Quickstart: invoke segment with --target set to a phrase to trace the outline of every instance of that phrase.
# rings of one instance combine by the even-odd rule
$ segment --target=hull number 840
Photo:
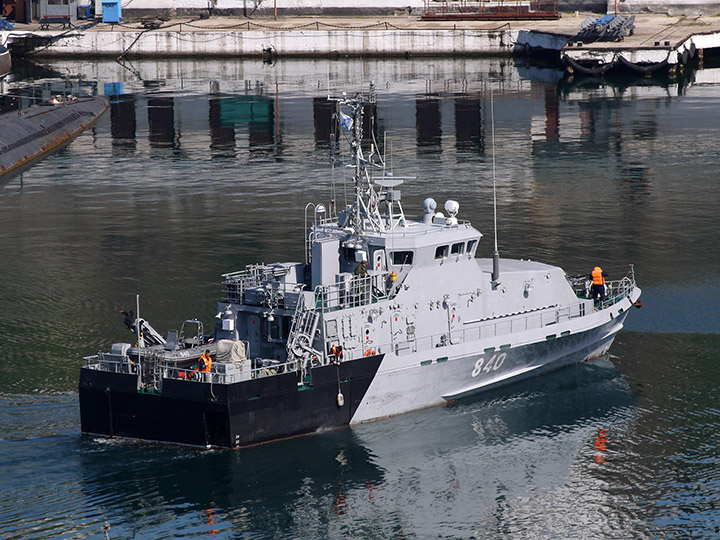
[[[474,368],[472,372],[472,378],[477,376],[484,371],[485,373],[498,370],[502,365],[508,353],[502,353],[492,355],[488,360],[483,356],[479,357],[475,364]]]

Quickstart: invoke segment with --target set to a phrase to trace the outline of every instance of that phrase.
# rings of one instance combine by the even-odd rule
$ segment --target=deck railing
[[[105,353],[99,353],[96,355],[88,356],[83,359],[86,368],[102,371],[117,373],[123,373],[137,375],[139,372],[139,365],[131,361],[127,356]]]
[[[337,310],[365,306],[382,300],[391,299],[396,295],[400,283],[390,279],[391,272],[378,272],[371,275],[362,276],[348,275],[345,281],[333,284],[317,286],[314,291],[315,299],[315,310],[325,313]]]
[[[263,264],[248,265],[244,270],[225,274],[223,273],[225,293],[224,300],[229,302],[240,303],[244,303],[244,294],[246,290],[257,288],[268,282],[278,282],[278,278],[290,273],[291,267],[270,266]]]

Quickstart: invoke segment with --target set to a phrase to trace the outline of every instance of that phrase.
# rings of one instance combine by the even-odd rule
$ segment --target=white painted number
[[[472,372],[472,377],[476,377],[478,375],[482,372],[488,372],[498,370],[502,365],[508,353],[501,353],[499,354],[495,354],[485,363],[485,357],[481,356],[476,362],[474,368]]]

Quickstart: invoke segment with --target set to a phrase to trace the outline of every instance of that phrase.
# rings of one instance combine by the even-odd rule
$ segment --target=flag
[[[345,115],[341,110],[340,112],[340,116],[341,120],[340,124],[349,132],[352,129],[353,125],[353,120],[351,116]]]

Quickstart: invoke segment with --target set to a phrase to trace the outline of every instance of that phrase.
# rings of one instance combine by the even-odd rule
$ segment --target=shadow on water
[[[485,393],[479,399],[458,401],[449,408],[465,415],[470,411],[479,417],[492,418],[501,410],[503,422],[508,426],[507,437],[520,436],[541,429],[552,432],[590,420],[610,416],[615,409],[631,407],[637,404],[625,381],[607,356],[557,370],[539,377],[523,381]],[[488,434],[487,444],[493,444],[492,434]]]
[[[264,536],[263,531],[289,531],[293,529],[293,516],[288,511],[289,506],[311,504],[313,500],[327,502],[331,506],[348,491],[383,482],[383,471],[375,462],[370,450],[362,444],[352,430],[343,429],[236,451],[205,451],[157,447],[126,442],[82,440],[78,449],[81,454],[83,474],[82,491],[89,500],[103,503],[109,521],[127,522],[130,515],[142,516],[148,507],[165,510],[161,513],[139,518],[139,529],[172,527],[173,519],[181,518],[178,529],[188,528],[197,515],[204,519],[213,511],[229,526]],[[123,463],[121,467],[110,465]]]
[[[156,447],[140,444],[81,439],[78,449],[82,471],[81,490],[92,506],[101,505],[109,522],[135,523],[139,530],[154,530],[161,538],[167,529],[185,530],[203,523],[209,527],[208,515],[220,530],[231,529],[260,537],[295,537],[302,534],[312,513],[312,537],[323,538],[341,524],[349,532],[365,530],[370,515],[383,520],[383,525],[365,537],[415,537],[427,525],[415,509],[389,511],[385,505],[395,506],[394,497],[417,497],[421,507],[437,496],[421,471],[435,471],[453,486],[460,462],[476,467],[488,451],[517,455],[527,443],[556,448],[547,454],[554,463],[548,466],[564,468],[556,477],[567,478],[574,456],[596,424],[607,426],[619,422],[636,400],[610,361],[601,360],[567,368],[477,399],[363,425],[236,451],[202,451]],[[448,496],[457,491],[482,489],[483,479],[462,478],[466,486],[449,488]],[[563,441],[559,444],[543,442],[556,437]],[[458,523],[457,528],[468,529],[469,523]],[[469,500],[457,503],[463,507],[472,504]],[[162,509],[149,515],[147,508]],[[357,517],[361,506],[363,519]]]

